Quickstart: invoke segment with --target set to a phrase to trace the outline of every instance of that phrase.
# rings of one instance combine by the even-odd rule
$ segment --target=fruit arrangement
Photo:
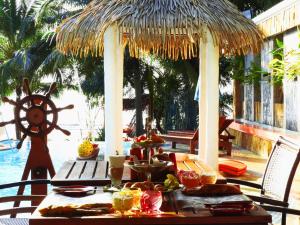
[[[79,145],[78,150],[78,155],[79,157],[84,158],[92,157],[97,153],[99,149],[97,144],[93,144],[92,142],[88,140],[85,140]]]
[[[140,189],[142,191],[150,191],[148,190],[162,191],[164,190],[164,186],[160,184],[158,184],[154,185],[154,183],[147,181],[143,181],[145,182],[128,182],[124,184],[124,188],[131,189]]]
[[[201,182],[201,176],[194,171],[185,171],[181,170],[178,172],[178,176],[181,183],[187,188],[192,188],[200,186]]]
[[[179,182],[175,176],[171,174],[169,174],[168,173],[167,178],[164,182],[164,188],[168,190],[169,191],[175,190],[179,188]]]
[[[122,189],[132,189],[134,190],[139,189],[142,191],[160,191],[162,192],[175,190],[179,188],[179,182],[175,176],[171,174],[168,174],[166,179],[163,184],[155,184],[151,182],[147,181],[141,182],[128,182],[124,184],[124,188]]]
[[[135,138],[134,141],[133,146],[131,147],[135,147],[139,146],[145,148],[149,146],[151,144],[163,144],[165,142],[164,139],[163,139],[153,132],[152,132],[150,136],[150,137],[147,138],[146,135],[142,135]]]

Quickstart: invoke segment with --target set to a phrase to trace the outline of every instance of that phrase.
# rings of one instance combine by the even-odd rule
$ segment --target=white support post
[[[219,140],[219,134],[218,136],[219,130],[219,47],[213,43],[213,39],[209,31],[207,31],[206,57],[206,103],[205,138],[205,162],[214,169],[218,170],[218,160],[219,148],[218,144]]]
[[[206,94],[206,80],[207,76],[206,71],[206,64],[207,44],[202,37],[200,41],[199,52],[199,97],[198,101],[199,111],[199,120],[198,118],[199,123],[198,152],[199,159],[205,161],[206,157],[206,135],[205,137],[206,129],[206,99],[207,101]]]
[[[115,155],[117,150],[121,154],[123,154],[122,125],[123,97],[123,70],[124,50],[119,37],[119,28],[115,25],[107,29],[104,35],[104,71],[105,93],[105,156],[107,157],[110,155]]]

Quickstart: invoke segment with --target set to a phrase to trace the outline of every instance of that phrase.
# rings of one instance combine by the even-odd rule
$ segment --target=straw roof
[[[142,52],[152,52],[161,56],[176,59],[180,56],[184,59],[198,56],[199,44],[202,37],[204,41],[206,36],[204,30],[208,29],[212,35],[214,42],[220,46],[221,53],[226,54],[245,54],[250,51],[255,52],[259,52],[262,43],[263,35],[252,21],[244,17],[233,4],[226,0],[94,0],[80,13],[72,17],[65,20],[59,27],[57,31],[57,46],[59,50],[65,54],[69,54],[78,55],[84,57],[90,54],[94,56],[102,56],[104,47],[103,45],[104,33],[108,27],[116,24],[119,26],[120,38],[124,45],[128,44],[131,56],[139,57]]]

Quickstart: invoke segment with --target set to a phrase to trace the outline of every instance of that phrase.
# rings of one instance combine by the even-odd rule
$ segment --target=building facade
[[[270,153],[272,144],[276,138],[276,136],[285,134],[291,137],[295,137],[300,136],[300,77],[297,76],[292,79],[285,78],[280,82],[274,82],[271,76],[266,76],[266,74],[271,72],[269,64],[276,57],[272,52],[275,50],[282,51],[283,56],[292,51],[300,49],[300,0],[285,0],[263,13],[253,19],[256,24],[261,28],[265,35],[265,41],[260,55],[254,55],[250,54],[246,56],[244,61],[245,69],[245,76],[251,71],[251,67],[253,67],[253,63],[260,67],[262,72],[259,81],[247,84],[235,81],[234,90],[234,117],[240,125],[236,124],[232,126],[234,133],[237,137],[234,143],[241,146],[256,151],[262,155],[267,155]],[[264,138],[263,132],[274,132],[273,138]],[[254,131],[250,133],[243,129],[242,125],[250,127]],[[247,138],[253,140],[249,147],[249,141],[245,144]],[[283,43],[283,48],[279,50],[278,43]],[[300,63],[300,57],[295,59]],[[270,134],[265,134],[266,137]]]

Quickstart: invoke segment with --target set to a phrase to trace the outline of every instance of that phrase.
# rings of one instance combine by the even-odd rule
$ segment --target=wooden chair
[[[0,197],[0,203],[17,202],[30,201],[32,206],[14,207],[0,210],[0,216],[8,215],[11,217],[9,218],[0,218],[0,224],[3,225],[28,225],[29,223],[29,219],[27,218],[13,218],[17,215],[15,214],[31,213],[35,210],[42,200],[44,199],[45,195],[17,195],[13,196],[10,196]],[[24,181],[13,183],[5,184],[1,184],[0,186],[0,190],[9,188],[29,185],[33,185],[50,184],[50,180],[33,180],[29,181]]]
[[[235,136],[231,135],[227,129],[229,126],[234,120],[232,119],[225,119],[227,118],[221,119],[220,117],[219,126],[219,148],[222,149],[226,150],[228,156],[231,156],[232,148],[232,140],[235,139]]]
[[[176,148],[176,143],[185,144],[189,146],[190,152],[191,154],[195,154],[195,149],[198,142],[198,137],[199,133],[198,129],[192,133],[187,133],[189,134],[183,133],[181,134],[177,132],[173,131],[173,133],[164,135],[158,135],[166,141],[168,141],[172,142],[172,148]]]
[[[234,179],[228,178],[227,181],[233,183],[244,185],[261,190],[260,191],[260,196],[249,195],[253,200],[260,203],[262,207],[269,211],[280,212],[282,213],[282,225],[286,225],[286,214],[300,215],[300,210],[293,209],[289,208],[289,197],[292,184],[300,159],[300,146],[282,137],[281,136],[276,143],[270,156],[265,170],[262,183],[260,184]]]
[[[172,142],[172,148],[176,148],[177,143],[189,145],[189,149],[191,154],[195,154],[195,149],[198,143],[198,137],[199,133],[198,129],[195,131],[188,130],[178,131],[168,131],[168,134],[164,135],[160,135],[160,137],[164,139],[165,141],[169,141]],[[231,156],[232,147],[232,143],[231,140],[235,138],[235,137],[230,134],[227,129],[229,126],[234,120],[230,119],[226,119],[225,117],[220,117],[219,122],[219,148],[223,148],[227,151],[227,155]],[[223,132],[227,134],[225,136]]]

